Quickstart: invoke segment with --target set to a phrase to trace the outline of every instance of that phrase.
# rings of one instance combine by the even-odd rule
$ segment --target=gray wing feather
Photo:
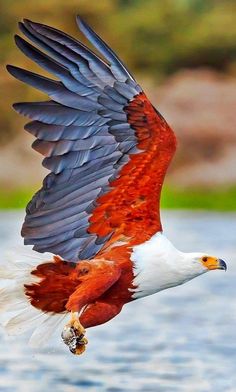
[[[48,26],[25,20],[19,26],[21,31],[28,39],[39,47],[42,51],[20,37],[15,37],[16,43],[21,51],[41,67],[55,76],[58,80],[51,79],[14,66],[8,66],[8,71],[16,78],[46,93],[52,100],[41,102],[26,102],[14,104],[15,110],[33,120],[26,125],[25,129],[37,138],[31,147],[45,156],[42,164],[51,171],[44,180],[42,188],[37,192],[27,206],[25,221],[22,228],[22,235],[26,244],[34,245],[34,249],[40,252],[52,252],[70,261],[93,258],[112,235],[112,230],[106,237],[89,233],[90,217],[98,204],[97,199],[102,195],[111,190],[110,184],[112,180],[118,177],[121,169],[129,160],[129,155],[140,152],[137,148],[137,139],[134,131],[130,126],[124,109],[141,90],[124,65],[110,48],[89,27],[85,22],[79,21],[80,29],[90,41],[102,54],[106,62],[79,41],[60,31]]]

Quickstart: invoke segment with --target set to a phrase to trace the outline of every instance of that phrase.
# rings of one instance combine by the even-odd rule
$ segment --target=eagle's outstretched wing
[[[22,232],[26,244],[33,244],[36,251],[43,252],[51,252],[71,261],[93,258],[105,245],[118,241],[127,241],[131,244],[138,244],[148,239],[156,232],[161,230],[159,206],[161,188],[166,171],[175,150],[175,139],[174,134],[160,114],[153,107],[140,87],[115,54],[91,29],[86,23],[78,19],[80,29],[93,45],[104,56],[104,61],[80,42],[62,32],[51,27],[25,20],[19,27],[27,38],[43,49],[43,52],[16,35],[16,43],[23,53],[43,68],[56,76],[59,80],[53,80],[13,66],[8,66],[9,72],[18,79],[46,93],[51,100],[42,102],[18,103],[13,106],[17,111],[33,120],[24,128],[36,137],[33,148],[45,156],[42,164],[51,171],[46,177],[40,190],[36,193],[27,207]]]

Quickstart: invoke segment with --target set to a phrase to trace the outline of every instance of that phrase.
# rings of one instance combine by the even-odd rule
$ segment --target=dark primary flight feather
[[[127,163],[130,154],[138,153],[136,137],[128,122],[124,109],[133,98],[142,91],[125,67],[115,54],[86,23],[78,19],[80,29],[88,39],[103,56],[106,62],[80,42],[62,32],[51,27],[25,20],[19,26],[23,34],[38,47],[35,47],[17,35],[16,44],[23,53],[45,70],[55,75],[58,81],[9,65],[7,70],[16,78],[46,93],[52,100],[41,102],[19,103],[13,105],[18,112],[30,118],[31,122],[25,125],[25,129],[37,138],[32,147],[44,156],[43,165],[51,171],[44,180],[42,188],[36,193],[27,207],[25,221],[22,228],[22,234],[26,244],[33,244],[36,251],[43,252],[53,252],[67,260],[74,261],[94,257],[110,236],[98,236],[88,232],[89,220],[97,204],[96,199],[108,191],[110,182],[118,177],[120,170]]]

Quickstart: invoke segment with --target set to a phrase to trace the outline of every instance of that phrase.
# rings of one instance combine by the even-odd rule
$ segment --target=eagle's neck
[[[142,244],[134,246],[131,257],[131,259],[134,265],[134,277],[133,284],[136,288],[134,290],[133,298],[139,298],[150,295],[162,290],[182,284],[198,275],[193,271],[192,267],[187,258],[188,253],[184,253],[175,248],[171,242],[161,233],[156,233],[151,239]]]

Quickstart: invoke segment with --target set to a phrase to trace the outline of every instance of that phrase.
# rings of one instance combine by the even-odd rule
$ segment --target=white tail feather
[[[14,309],[16,310],[20,308],[25,307],[25,299],[22,294],[22,290],[21,290],[17,287],[12,285],[12,282],[8,282],[8,287],[2,288],[0,290],[0,312],[6,311],[10,309]]]
[[[51,315],[46,318],[42,323],[42,324],[35,329],[29,340],[29,344],[30,346],[35,348],[43,345],[46,344],[54,333],[56,331],[61,327],[61,331],[63,329],[65,322],[65,318],[69,315],[64,313],[64,314]]]
[[[32,306],[28,298],[25,294],[24,287],[25,284],[35,283],[40,280],[30,272],[37,266],[42,263],[53,260],[53,255],[49,253],[39,254],[31,249],[22,248],[18,248],[14,251],[8,252],[6,256],[7,260],[4,264],[0,265],[0,312],[3,316],[3,326],[9,335],[18,335],[30,330],[34,330],[29,342],[32,347],[42,347],[50,338],[57,328],[64,320],[67,315],[66,313],[60,314],[46,313]]]

